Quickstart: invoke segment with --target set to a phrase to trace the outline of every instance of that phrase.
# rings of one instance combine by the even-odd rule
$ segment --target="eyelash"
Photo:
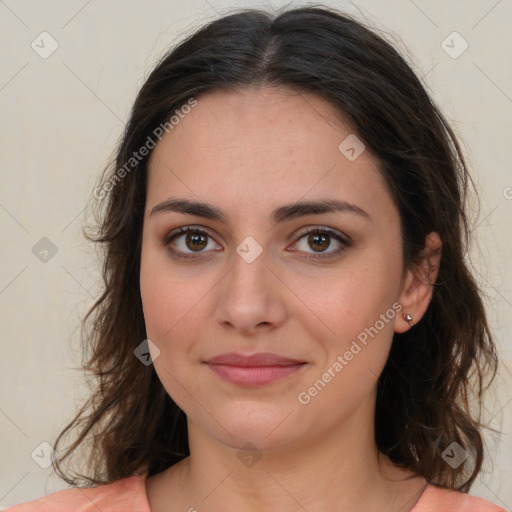
[[[311,234],[318,234],[327,235],[336,239],[341,245],[340,249],[327,253],[318,253],[313,256],[306,256],[307,259],[316,260],[330,259],[335,257],[342,253],[345,249],[351,245],[351,241],[348,237],[340,235],[338,232],[328,228],[318,226],[314,226],[301,233],[297,240],[298,241]],[[189,233],[204,235],[206,237],[213,238],[209,233],[201,229],[190,226],[184,226],[168,234],[163,241],[164,245],[168,247],[171,253],[177,257],[184,259],[198,259],[203,253],[199,252],[194,255],[175,250],[170,247],[171,243],[180,236],[184,234]]]

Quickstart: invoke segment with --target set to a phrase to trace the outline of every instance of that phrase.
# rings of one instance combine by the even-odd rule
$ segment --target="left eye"
[[[314,227],[309,229],[300,235],[294,247],[302,243],[308,245],[303,249],[299,249],[295,248],[291,251],[305,252],[311,255],[306,258],[315,259],[320,259],[332,257],[337,255],[350,245],[350,239],[347,237],[332,230],[325,228]],[[164,245],[168,246],[173,255],[180,258],[195,258],[194,254],[200,255],[208,251],[209,239],[213,240],[212,236],[207,232],[198,228],[186,226],[167,236],[164,241]],[[326,251],[332,243],[333,238],[339,246],[336,250]],[[308,247],[313,249],[312,253],[306,250]]]
[[[313,227],[315,228],[311,228],[300,236],[299,241],[304,241],[307,246],[313,248],[313,256],[308,256],[308,258],[315,259],[321,259],[335,256],[341,253],[344,249],[350,245],[350,240],[346,237],[332,230],[325,228]],[[334,238],[339,246],[337,249],[326,252],[326,251],[331,245],[331,240]]]

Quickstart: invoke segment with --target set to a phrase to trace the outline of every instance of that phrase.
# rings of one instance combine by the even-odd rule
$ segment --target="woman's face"
[[[322,98],[281,88],[232,92],[217,91],[197,98],[197,104],[158,143],[149,161],[147,198],[144,222],[140,281],[147,336],[161,352],[154,352],[154,367],[165,389],[198,429],[227,445],[240,449],[249,442],[261,450],[304,444],[348,423],[373,411],[376,383],[388,356],[396,321],[400,318],[403,265],[399,215],[373,157],[335,118],[333,107]],[[254,361],[225,359],[208,364],[215,356],[234,353],[241,355],[269,353],[279,357]],[[292,205],[305,202],[338,203],[339,209],[306,208]],[[319,233],[307,234],[308,229],[318,227]],[[206,203],[208,207],[191,206],[195,203]],[[188,201],[177,206],[169,201]],[[187,226],[191,232],[176,233]]]

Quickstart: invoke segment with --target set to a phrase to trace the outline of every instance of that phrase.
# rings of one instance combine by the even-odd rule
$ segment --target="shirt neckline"
[[[151,512],[149,501],[146,488],[146,482],[148,474],[148,471],[144,471],[144,472],[137,474],[138,480],[140,486],[144,504],[146,510],[142,512]],[[432,487],[428,482],[426,482],[420,495],[417,500],[412,507],[408,512],[421,512],[419,507],[423,507],[428,498],[429,492]]]

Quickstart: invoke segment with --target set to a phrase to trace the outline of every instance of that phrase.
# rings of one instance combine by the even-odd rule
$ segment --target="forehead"
[[[181,116],[180,120],[161,140],[153,151],[148,167],[148,208],[171,195],[206,200],[235,208],[253,209],[255,199],[271,208],[275,206],[304,199],[332,197],[366,204],[370,210],[384,206],[381,200],[391,201],[386,185],[378,168],[378,162],[366,147],[354,160],[353,153],[343,152],[352,145],[359,154],[361,143],[335,107],[321,97],[281,87],[236,91],[213,91],[197,98],[197,105]]]

